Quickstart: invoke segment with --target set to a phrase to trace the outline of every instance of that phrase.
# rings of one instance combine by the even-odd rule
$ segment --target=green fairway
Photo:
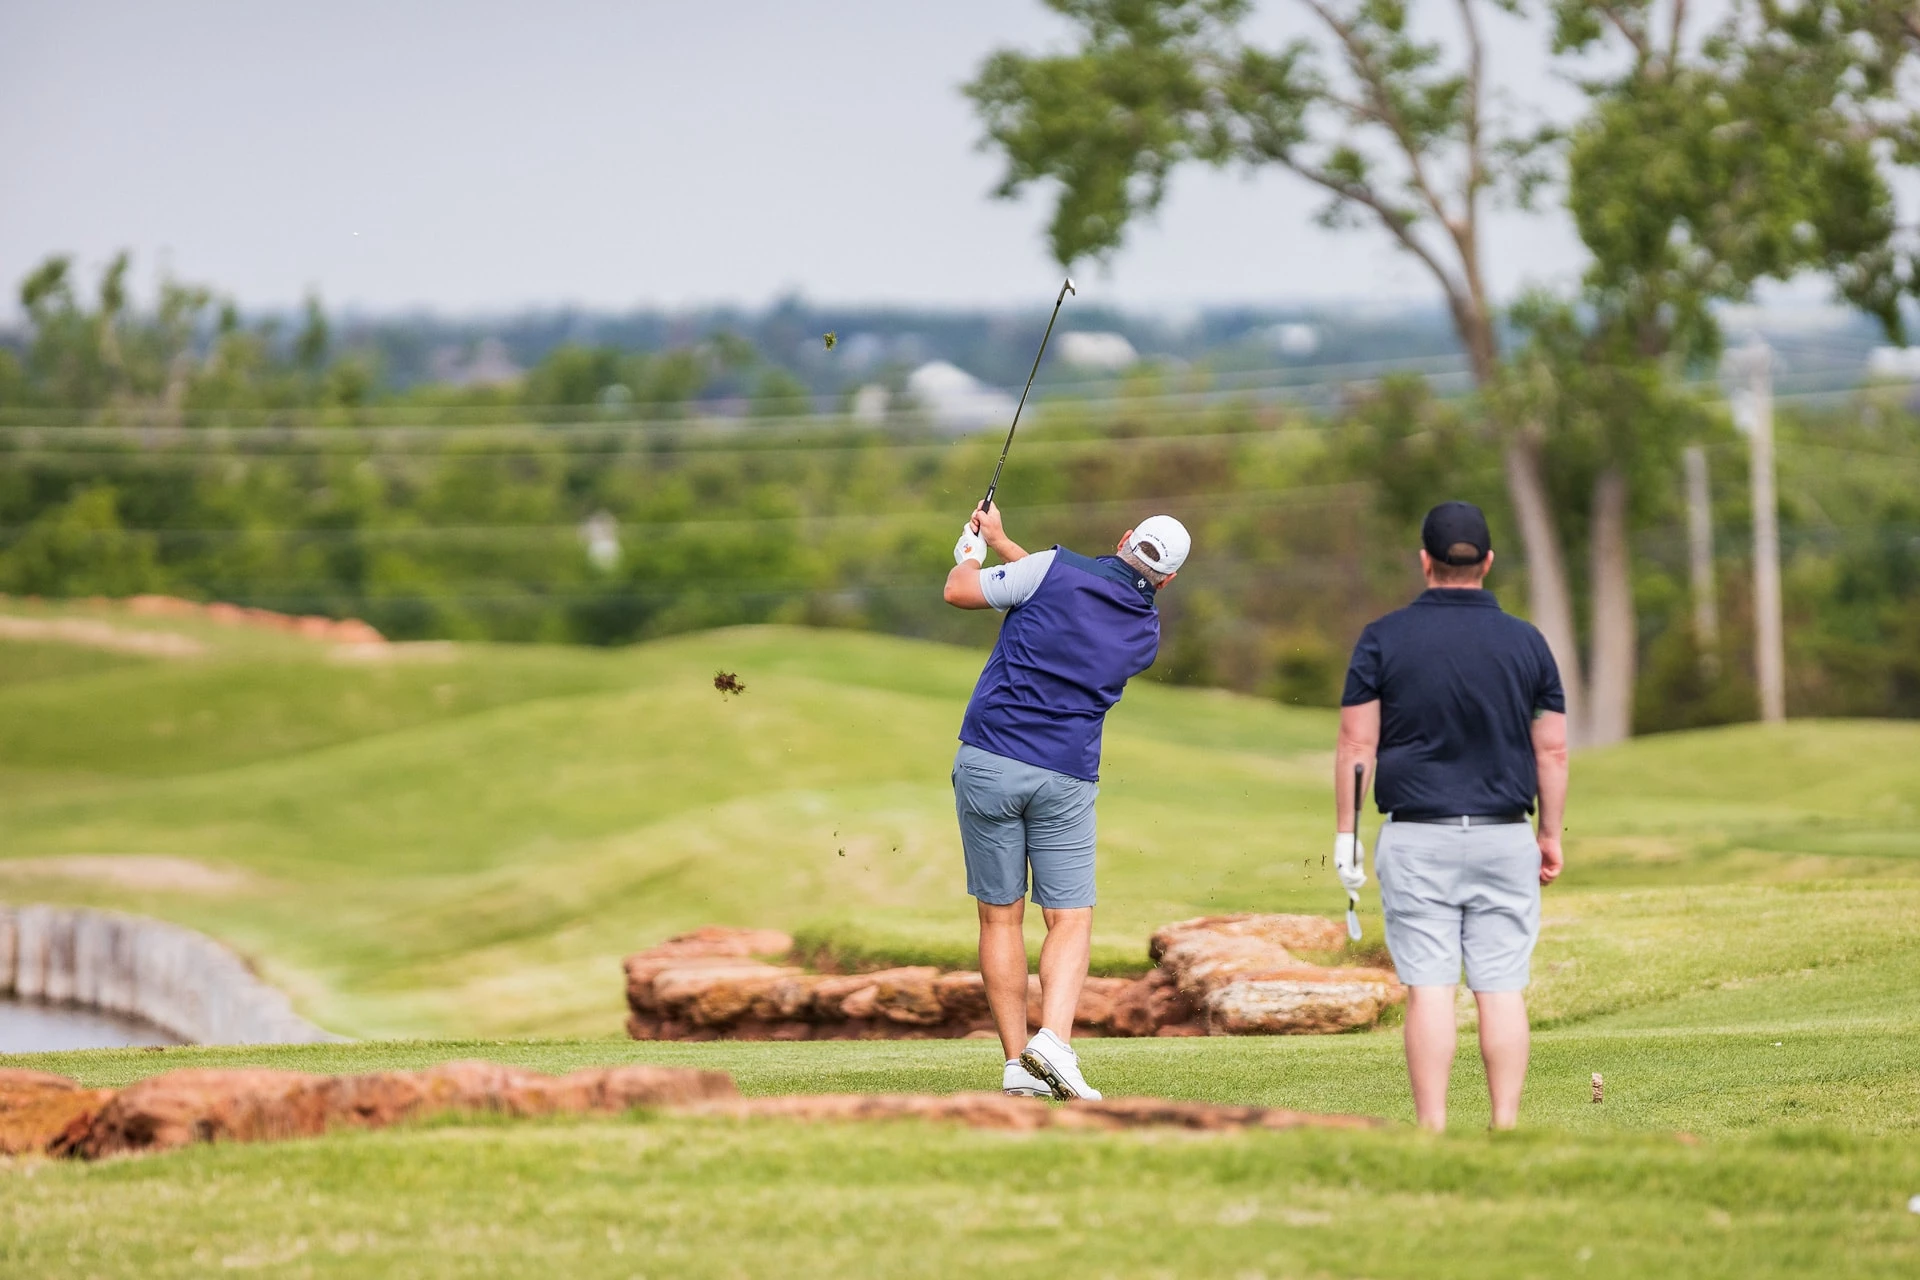
[[[1448,1139],[1414,1133],[1397,1035],[1087,1042],[1088,1075],[1106,1091],[1374,1114],[1395,1122],[1385,1133],[1008,1135],[908,1124],[809,1127],[665,1117],[517,1124],[473,1118],[275,1146],[202,1149],[92,1166],[25,1161],[0,1169],[0,1274],[197,1275],[219,1270],[332,1275],[970,1275],[1000,1269],[1098,1275],[1430,1276],[1914,1274],[1920,1246],[1920,1019],[1920,725],[1832,721],[1654,737],[1576,759],[1567,876],[1548,893],[1531,1001],[1539,1028],[1520,1135],[1487,1136],[1478,1060],[1464,1034]],[[185,631],[207,652],[174,659],[0,639],[0,898],[107,904],[193,924],[237,946],[323,1026],[367,1039],[359,1044],[62,1054],[17,1060],[109,1086],[175,1066],[261,1064],[320,1071],[373,1071],[475,1056],[551,1070],[629,1061],[719,1067],[750,1093],[977,1090],[998,1084],[998,1049],[988,1041],[636,1045],[621,1038],[620,955],[701,922],[782,926],[851,957],[969,962],[973,940],[946,780],[955,729],[981,653],[869,635],[769,627],[692,636],[618,652],[481,646],[398,648],[377,662],[280,636],[101,614],[116,626]],[[1210,910],[1340,911],[1341,891],[1323,866],[1333,713],[1141,682],[1111,718],[1103,783],[1099,963],[1138,969],[1152,926]],[[226,875],[169,888],[57,862],[67,854],[187,857]],[[715,670],[738,671],[749,692],[725,699],[710,684]]]
[[[568,1275],[956,1275],[1070,1259],[1077,1275],[1795,1276],[1820,1263],[1848,1275],[1900,1276],[1920,1264],[1920,1227],[1904,1204],[1920,1183],[1920,1022],[1704,1031],[1558,1030],[1540,1035],[1526,1104],[1530,1133],[1487,1136],[1479,1075],[1469,1052],[1455,1083],[1458,1135],[1437,1141],[1406,1128],[1385,1133],[1002,1135],[907,1123],[815,1127],[675,1118],[535,1123],[468,1119],[270,1147],[221,1147],[97,1165],[16,1165],[0,1233],[0,1259],[27,1274],[192,1275],[222,1267],[290,1274],[508,1275],[558,1262]],[[643,1045],[612,1041],[466,1041],[40,1055],[31,1064],[114,1085],[169,1066],[256,1064],[325,1071],[413,1068],[454,1057],[481,1057],[548,1070],[637,1061],[729,1069],[746,1092],[939,1091],[990,1086],[998,1073],[995,1046],[978,1042]],[[1110,1091],[1409,1116],[1396,1036],[1114,1041],[1082,1046],[1089,1072]],[[1606,1073],[1607,1102],[1589,1102],[1590,1071]]]
[[[973,945],[947,777],[959,715],[982,657],[978,652],[850,632],[757,628],[689,636],[622,651],[493,646],[398,646],[377,662],[292,637],[74,609],[124,629],[183,631],[207,646],[201,657],[163,659],[0,639],[0,666],[25,673],[0,685],[0,896],[104,904],[180,920],[233,943],[323,1025],[348,1035],[613,1034],[619,1026],[619,956],[706,922],[787,927],[873,957],[967,963]],[[1909,943],[1920,883],[1920,725],[1852,721],[1674,735],[1580,758],[1570,816],[1570,873],[1549,896],[1535,1005],[1553,1022],[1611,1013],[1723,983],[1854,962]],[[1146,933],[1165,921],[1219,909],[1338,912],[1342,894],[1324,861],[1332,713],[1138,681],[1111,720],[1103,782],[1099,962],[1110,971],[1141,965]],[[61,854],[171,855],[241,874],[220,892],[174,890],[57,874]],[[710,684],[718,668],[739,672],[749,692],[724,698]],[[6,874],[7,861],[35,858],[33,874]]]

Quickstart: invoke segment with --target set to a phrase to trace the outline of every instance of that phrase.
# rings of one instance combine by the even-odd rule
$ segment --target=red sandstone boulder
[[[450,1063],[419,1072],[395,1072],[339,1077],[260,1069],[175,1071],[140,1081],[113,1095],[84,1131],[55,1150],[91,1158],[125,1151],[167,1149],[198,1141],[258,1141],[316,1135],[336,1127],[379,1128],[407,1119],[448,1111],[493,1111],[517,1116],[620,1111],[636,1106],[680,1105],[732,1095],[735,1087],[725,1073],[654,1067],[592,1068],[557,1077],[491,1063],[467,1061]]]
[[[1257,938],[1281,949],[1304,951],[1341,951],[1347,944],[1342,923],[1321,916],[1254,913],[1238,913],[1200,917],[1168,924],[1155,931],[1149,942],[1149,958],[1158,964],[1175,941],[1184,936],[1198,934],[1216,938],[1227,937]]]
[[[778,932],[711,927],[683,934],[626,959],[629,1034],[636,1039],[778,1039],[952,1037],[991,1032],[992,1022],[980,974],[912,966],[861,974],[809,974],[753,958],[791,949],[791,938]],[[1314,1033],[1374,1025],[1382,1010],[1405,996],[1387,969],[1325,967],[1304,961],[1287,949],[1340,950],[1346,942],[1340,924],[1322,917],[1246,913],[1195,918],[1166,926],[1154,934],[1150,949],[1159,966],[1143,979],[1088,978],[1074,1016],[1079,1033],[1130,1036]],[[1029,975],[1026,1012],[1029,1026],[1041,1024],[1039,979]]]
[[[1090,976],[1084,983],[1075,1011],[1075,1026],[1091,1030],[1105,1030],[1110,1026],[1117,1004],[1136,986],[1136,980],[1121,978]]]
[[[808,1011],[813,1021],[832,1022],[852,1018],[870,1016],[875,996],[872,992],[873,974],[852,975],[820,975],[812,984],[812,997]]]
[[[46,1152],[71,1135],[83,1132],[113,1095],[113,1090],[81,1088],[76,1081],[66,1077],[32,1070],[0,1069],[0,1155],[17,1155]]]
[[[1210,1032],[1228,1034],[1323,1034],[1373,1026],[1386,1007],[1405,999],[1405,989],[1383,974],[1384,980],[1256,980],[1230,983],[1208,994],[1204,1007]]]
[[[1161,1027],[1194,1022],[1197,1012],[1191,1001],[1181,993],[1173,975],[1163,968],[1157,968],[1144,977],[1130,983],[1114,999],[1105,1030],[1116,1036],[1154,1036]]]
[[[744,1118],[834,1122],[912,1119],[952,1122],[980,1128],[1029,1132],[1045,1128],[1109,1130],[1152,1127],[1174,1127],[1205,1131],[1323,1127],[1351,1129],[1380,1127],[1384,1122],[1370,1117],[1305,1113],[1282,1109],[1141,1098],[1116,1099],[1054,1107],[1039,1099],[1007,1097],[996,1093],[962,1093],[951,1095],[882,1094],[878,1095],[832,1094],[729,1099],[688,1107],[693,1113]]]
[[[990,1023],[991,1017],[981,974],[969,971],[943,973],[933,981],[935,993],[948,1020],[958,1023]]]
[[[625,958],[628,1004],[638,1013],[658,1012],[654,988],[655,979],[667,969],[688,970],[704,967],[722,969],[759,964],[752,957],[785,954],[793,947],[790,935],[774,930],[739,929],[720,926],[704,926]]]
[[[945,1013],[934,986],[940,971],[934,966],[916,966],[886,970],[870,975],[874,981],[874,1009],[880,1017],[908,1026],[931,1026],[945,1021]]]

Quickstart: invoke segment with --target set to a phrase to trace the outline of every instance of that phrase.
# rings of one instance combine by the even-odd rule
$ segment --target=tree
[[[1328,195],[1319,219],[1328,226],[1373,226],[1421,264],[1440,288],[1478,386],[1496,391],[1501,358],[1496,309],[1487,291],[1482,212],[1495,199],[1526,205],[1547,174],[1551,130],[1520,127],[1490,108],[1480,19],[1488,8],[1516,12],[1518,0],[1456,0],[1453,11],[1462,52],[1457,58],[1413,32],[1404,0],[1295,0],[1318,34],[1274,50],[1255,47],[1239,31],[1249,0],[1044,0],[1078,28],[1078,46],[1070,55],[1034,57],[1006,49],[991,55],[967,90],[1008,167],[996,194],[1009,198],[1033,182],[1052,179],[1059,189],[1049,239],[1060,262],[1111,254],[1131,222],[1159,207],[1173,169],[1186,162],[1285,169]],[[1560,663],[1574,723],[1582,723],[1584,690],[1569,585],[1543,471],[1539,424],[1520,422],[1506,430],[1503,450],[1508,491],[1527,562],[1530,612]]]
[[[1583,280],[1589,318],[1577,342],[1564,315],[1551,320],[1533,350],[1536,387],[1551,403],[1535,410],[1557,420],[1556,448],[1592,477],[1587,515],[1591,562],[1593,661],[1587,741],[1614,741],[1630,732],[1637,653],[1627,532],[1635,481],[1657,475],[1674,459],[1686,414],[1660,392],[1659,377],[1719,354],[1715,305],[1749,298],[1756,283],[1818,270],[1834,278],[1842,295],[1898,329],[1896,286],[1890,283],[1895,209],[1874,155],[1875,138],[1851,104],[1862,91],[1858,52],[1843,38],[1820,42],[1783,36],[1778,21],[1806,17],[1771,5],[1741,6],[1690,47],[1686,0],[1557,0],[1552,11],[1555,53],[1615,55],[1616,70],[1585,83],[1591,109],[1570,133],[1567,157],[1567,204],[1593,260]]]

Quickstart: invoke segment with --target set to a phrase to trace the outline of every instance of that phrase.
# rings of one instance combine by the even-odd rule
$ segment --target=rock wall
[[[340,1129],[372,1129],[446,1113],[483,1113],[519,1117],[565,1114],[613,1114],[642,1107],[727,1119],[820,1122],[924,1120],[1015,1132],[1169,1127],[1202,1131],[1315,1127],[1349,1129],[1382,1127],[1383,1121],[1358,1116],[1322,1115],[1272,1108],[1129,1097],[1056,1106],[1039,1099],[980,1093],[794,1095],[743,1099],[727,1073],[653,1066],[587,1068],[557,1077],[481,1061],[460,1061],[423,1070],[335,1076],[260,1069],[180,1070],[153,1076],[120,1089],[85,1089],[72,1079],[41,1072],[0,1069],[0,1155],[93,1158],[167,1150],[204,1142],[260,1142],[310,1137]]]
[[[305,1043],[341,1040],[295,1014],[286,996],[260,980],[234,952],[207,936],[182,927],[147,918],[91,909],[0,905],[0,994],[49,1003],[71,1003],[140,1018],[193,1044]]]
[[[627,1032],[637,1040],[950,1038],[994,1033],[980,974],[918,965],[850,975],[812,973],[773,960],[791,955],[792,940],[781,932],[708,926],[626,958]],[[1150,939],[1149,955],[1158,966],[1142,979],[1088,978],[1076,1010],[1075,1031],[1080,1035],[1147,1036],[1326,1033],[1370,1027],[1406,993],[1390,970],[1367,967],[1325,967],[1300,959],[1292,951],[1335,951],[1346,945],[1341,925],[1321,917],[1246,914],[1197,918],[1164,927]],[[1040,1020],[1038,979],[1029,977],[1027,1022],[1036,1027]]]

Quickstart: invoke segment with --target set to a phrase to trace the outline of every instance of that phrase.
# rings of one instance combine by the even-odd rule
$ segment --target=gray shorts
[[[1389,950],[1401,981],[1410,986],[1456,985],[1464,963],[1468,986],[1475,992],[1519,991],[1529,984],[1531,954],[1538,937],[1540,912],[1540,854],[1530,823],[1474,826],[1389,822],[1379,832],[1375,853]]]
[[[968,893],[985,903],[1003,905],[1020,900],[1026,894],[1028,866],[1032,871],[1033,901],[1042,908],[1078,908],[1095,906],[1095,783],[1034,766],[962,744],[956,757],[952,777],[966,866]]]

